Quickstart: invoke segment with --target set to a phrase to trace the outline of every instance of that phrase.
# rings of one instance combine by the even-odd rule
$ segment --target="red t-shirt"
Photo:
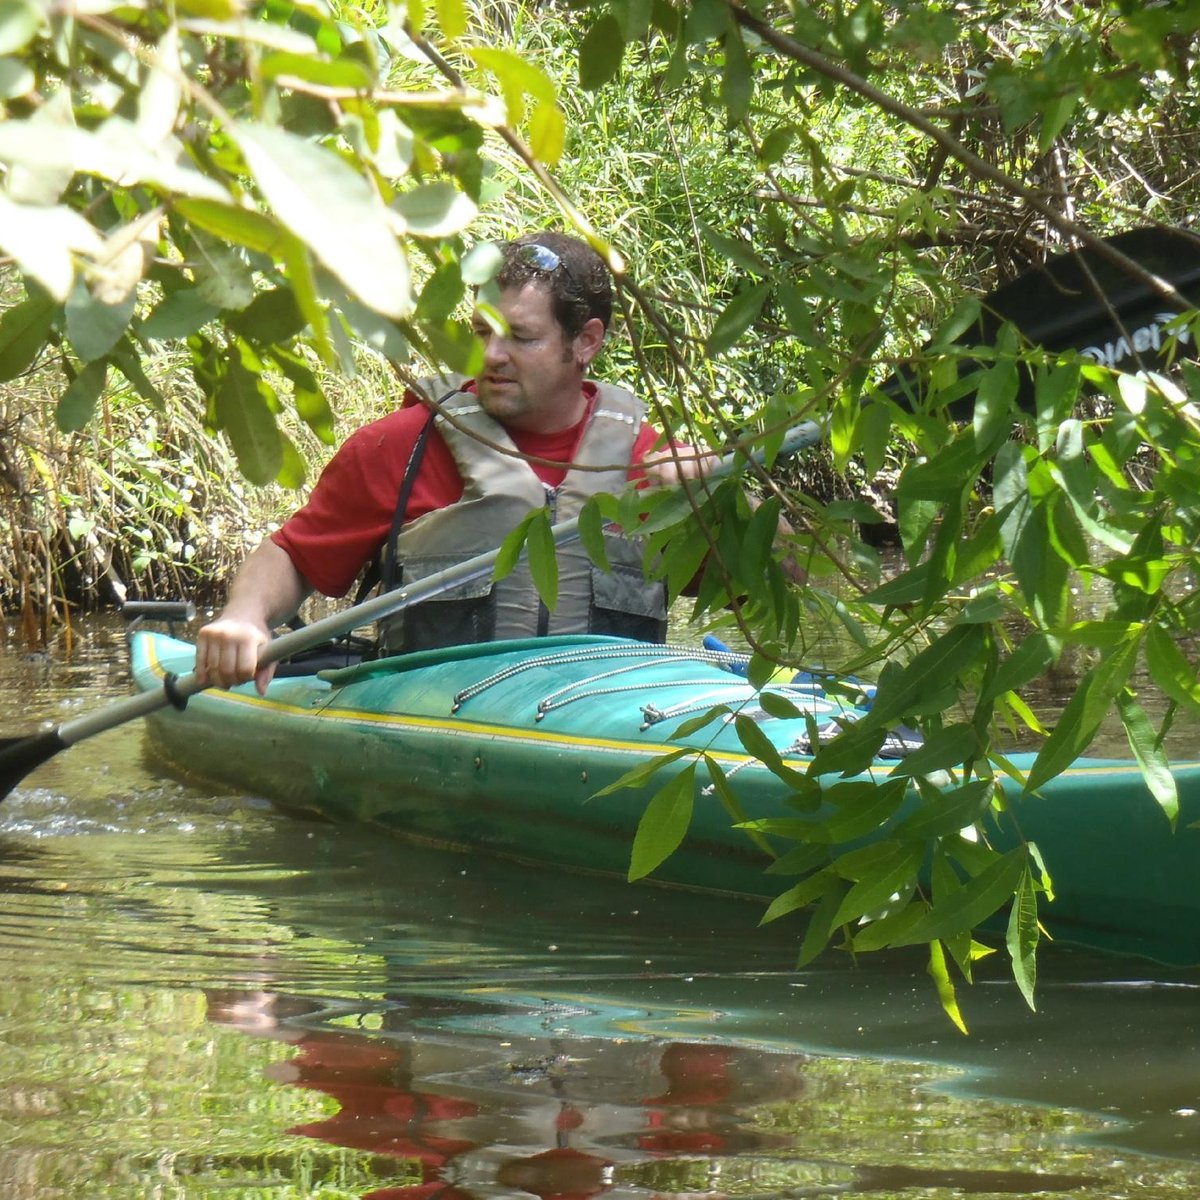
[[[406,468],[430,412],[421,404],[402,407],[352,434],[326,466],[304,506],[271,536],[273,541],[287,552],[299,573],[318,591],[332,598],[345,595],[366,563],[373,558],[388,536]],[[460,500],[463,486],[456,463],[436,428],[432,432],[406,508],[405,523]],[[586,424],[587,417],[575,427],[551,434],[534,434],[512,430],[508,432],[516,448],[526,455],[565,464],[570,462]],[[643,423],[631,455],[631,472],[661,440],[655,428]],[[553,488],[562,482],[567,468],[530,463],[540,481]],[[594,401],[596,386],[584,383],[585,394]]]

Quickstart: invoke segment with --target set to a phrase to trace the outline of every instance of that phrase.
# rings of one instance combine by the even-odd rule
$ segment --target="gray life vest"
[[[387,572],[397,588],[415,582],[475,555],[495,550],[507,535],[531,510],[549,505],[552,523],[574,519],[590,496],[621,492],[629,486],[627,465],[602,471],[573,469],[575,465],[628,464],[645,415],[645,405],[626,390],[601,383],[593,410],[570,467],[559,487],[550,490],[520,456],[505,429],[482,409],[475,395],[459,391],[442,402],[435,423],[454,458],[463,482],[463,495],[456,503],[429,513],[402,527],[395,541],[396,555]],[[610,572],[596,567],[578,542],[558,547],[559,592],[553,614],[541,601],[524,560],[500,582],[486,578],[406,609],[380,622],[380,652],[386,655],[494,640],[589,632],[662,643],[666,635],[666,586],[645,578],[640,544],[635,539],[605,532]],[[488,441],[513,453],[505,454],[484,443]]]

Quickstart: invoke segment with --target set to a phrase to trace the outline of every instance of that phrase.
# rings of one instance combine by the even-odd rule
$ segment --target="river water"
[[[997,963],[961,996],[971,1035],[962,1037],[942,1015],[918,957],[848,963],[835,957],[794,973],[796,929],[783,922],[756,931],[756,906],[518,867],[280,814],[258,799],[166,777],[147,760],[140,727],[126,726],[64,752],[24,781],[0,808],[0,1197],[25,1200],[83,1196],[112,1200],[484,1197],[909,1197],[1063,1195],[1108,1199],[1200,1195],[1200,975],[1044,950],[1037,1013],[1029,1012]],[[65,647],[30,657],[11,639],[0,650],[3,734],[23,733],[125,694],[127,679],[118,624],[96,617]]]

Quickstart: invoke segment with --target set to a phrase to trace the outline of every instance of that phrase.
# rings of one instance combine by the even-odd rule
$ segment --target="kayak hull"
[[[803,771],[809,760],[798,748],[811,731],[806,721],[771,718],[757,707],[756,693],[718,657],[591,636],[508,643],[413,655],[335,672],[275,680],[262,698],[249,685],[192,696],[185,713],[164,707],[148,719],[153,754],[175,769],[336,820],[365,821],[443,844],[576,871],[626,875],[636,829],[650,798],[670,779],[694,771],[694,785],[680,780],[679,791],[694,796],[691,824],[682,845],[652,875],[658,883],[764,898],[781,894],[794,880],[767,871],[770,859],[746,831],[738,829],[709,776],[719,768],[747,818],[796,818],[787,785],[746,755],[731,725],[717,720],[689,733],[688,719],[718,704],[750,713],[793,769]],[[1177,964],[1200,964],[1200,828],[1200,763],[1181,764],[1176,771],[1181,810],[1175,831],[1151,797],[1135,763],[1082,759],[1032,797],[1006,781],[1012,812],[985,821],[989,840],[999,849],[1033,841],[1053,876],[1054,900],[1040,904],[1045,928],[1064,942]],[[166,672],[187,673],[194,659],[190,645],[155,634],[136,633],[131,644],[134,681],[139,691],[160,688]],[[795,684],[783,693],[819,727],[843,717],[852,702]],[[702,766],[691,753],[666,764],[644,784],[601,794],[629,772],[682,747],[705,752]],[[897,763],[881,760],[870,773],[881,782]],[[1010,761],[1023,771],[1033,756],[1013,755]]]

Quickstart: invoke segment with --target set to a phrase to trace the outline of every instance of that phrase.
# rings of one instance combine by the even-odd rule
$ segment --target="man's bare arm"
[[[196,675],[203,683],[225,687],[254,679],[261,694],[274,673],[274,664],[258,672],[256,668],[259,651],[271,638],[271,630],[295,614],[312,589],[286,551],[267,538],[248,557],[234,578],[225,607],[215,620],[201,629],[197,639]]]

